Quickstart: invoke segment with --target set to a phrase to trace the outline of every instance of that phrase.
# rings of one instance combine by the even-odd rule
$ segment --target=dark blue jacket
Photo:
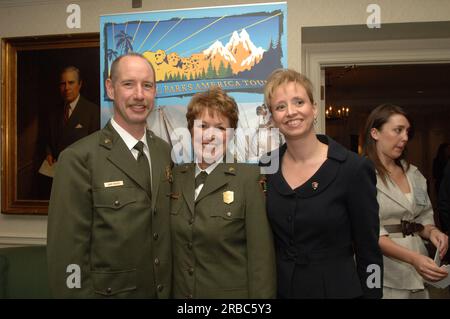
[[[442,230],[446,232],[450,230],[450,160],[446,166],[444,172],[441,184],[440,185],[438,200],[438,209],[441,226]]]
[[[274,235],[277,262],[278,288],[278,298],[380,298],[382,294],[382,275],[383,263],[382,254],[378,244],[379,234],[379,226],[378,205],[376,197],[376,177],[373,165],[368,159],[362,158],[346,149],[327,136],[318,136],[319,140],[328,145],[328,158],[314,175],[302,185],[293,190],[284,179],[281,168],[282,158],[287,148],[286,144],[269,156],[280,163],[278,170],[275,174],[267,175],[267,205],[268,215]],[[374,276],[374,268],[378,274],[378,282]]]

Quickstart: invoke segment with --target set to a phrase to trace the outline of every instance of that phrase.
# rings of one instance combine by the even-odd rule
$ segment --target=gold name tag
[[[115,181],[111,182],[105,182],[104,185],[105,188],[112,187],[122,186],[124,185],[123,181]]]
[[[231,204],[234,200],[234,192],[232,191],[225,191],[227,192],[223,192],[223,199],[224,203],[229,204]]]

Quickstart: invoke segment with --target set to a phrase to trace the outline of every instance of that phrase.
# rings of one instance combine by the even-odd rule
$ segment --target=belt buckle
[[[423,225],[419,223],[419,224],[414,222],[404,221],[402,219],[401,223],[402,233],[403,233],[403,237],[410,236],[408,235],[414,236],[414,233],[423,230]]]
[[[411,231],[409,227],[410,226],[410,222],[408,221],[402,220],[401,222],[401,226],[403,237],[405,237],[409,235],[413,235],[413,233],[411,233]]]

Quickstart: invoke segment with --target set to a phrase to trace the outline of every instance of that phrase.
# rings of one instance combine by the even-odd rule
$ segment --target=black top
[[[446,232],[450,230],[450,160],[446,165],[442,179],[438,196],[438,208],[441,226],[442,230]]]
[[[327,136],[318,135],[318,139],[329,146],[327,159],[313,176],[301,186],[293,190],[283,177],[281,167],[282,158],[287,148],[286,144],[268,156],[280,164],[276,173],[267,176],[267,211],[274,235],[277,258],[278,294],[280,298],[351,298],[362,297],[380,298],[382,294],[382,280],[383,258],[378,244],[379,232],[378,204],[376,197],[376,177],[373,165],[368,159],[361,158],[346,149]]]

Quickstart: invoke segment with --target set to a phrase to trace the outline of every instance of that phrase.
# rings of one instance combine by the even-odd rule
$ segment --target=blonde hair
[[[294,82],[302,86],[305,90],[309,98],[311,103],[314,104],[313,90],[313,86],[311,81],[305,76],[294,70],[290,69],[275,69],[269,76],[265,85],[264,90],[264,102],[267,107],[271,112],[270,100],[271,100],[276,89],[282,85],[292,82]]]

